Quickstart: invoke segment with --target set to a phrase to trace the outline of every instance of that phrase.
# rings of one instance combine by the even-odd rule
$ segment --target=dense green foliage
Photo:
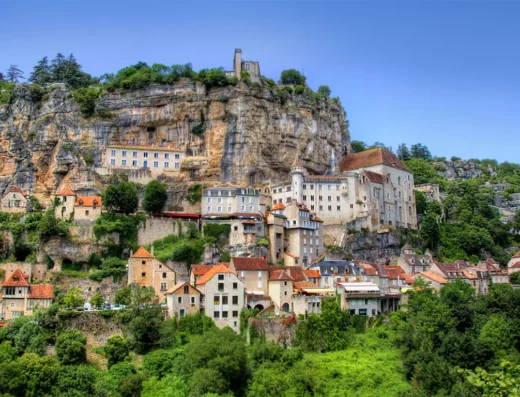
[[[106,277],[113,277],[113,281],[119,281],[127,272],[126,265],[127,261],[114,257],[109,257],[102,262],[100,270],[94,271],[89,275],[89,278],[96,281],[100,281]]]
[[[120,256],[122,250],[126,248],[137,249],[137,239],[139,224],[147,219],[143,216],[121,216],[116,214],[104,213],[97,218],[93,228],[94,235],[98,240],[112,233],[117,233],[119,237],[119,243],[117,246],[108,248],[114,248],[112,254],[117,254],[113,256]]]
[[[64,365],[78,365],[86,362],[86,339],[81,332],[73,329],[67,329],[58,335],[56,342],[56,355],[59,361]]]
[[[281,76],[279,82],[279,84],[284,85],[305,85],[306,79],[307,78],[298,71],[294,69],[289,69],[287,70],[282,71]]]
[[[103,206],[110,212],[122,213],[128,215],[137,211],[139,202],[138,192],[135,184],[131,182],[121,182],[114,185],[109,185],[106,189],[103,195]]]
[[[146,211],[150,213],[158,213],[162,212],[167,200],[168,196],[167,190],[165,185],[161,183],[156,180],[151,180],[147,185],[144,192],[144,198],[142,204],[142,208]]]
[[[331,94],[331,90],[329,86],[323,85],[318,87],[317,93],[325,97],[329,98]]]

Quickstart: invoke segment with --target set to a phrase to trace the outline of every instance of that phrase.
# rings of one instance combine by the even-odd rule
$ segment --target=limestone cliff
[[[279,87],[250,86],[244,83],[231,86],[208,89],[202,84],[188,79],[182,79],[174,85],[153,85],[137,91],[106,93],[96,104],[97,114],[102,116],[84,118],[70,91],[62,84],[54,84],[42,98],[35,100],[28,88],[16,87],[14,103],[0,107],[0,194],[12,183],[46,201],[58,189],[68,187],[84,193],[103,190],[103,178],[94,170],[104,165],[104,149],[107,144],[166,144],[184,148],[189,156],[181,164],[180,179],[184,181],[220,181],[235,184],[259,184],[269,179],[278,179],[286,176],[297,156],[310,173],[321,173],[329,169],[332,152],[337,159],[343,150],[350,147],[350,139],[344,111],[337,100],[317,100],[310,95],[282,92]]]

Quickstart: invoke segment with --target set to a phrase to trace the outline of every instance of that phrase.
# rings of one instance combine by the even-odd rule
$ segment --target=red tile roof
[[[4,196],[10,193],[19,193],[24,197],[28,196],[23,192],[16,186],[14,184],[11,188]]]
[[[309,278],[321,278],[321,275],[319,270],[303,270],[304,274]]]
[[[309,281],[305,281],[307,282],[295,282],[293,283],[293,287],[294,289],[313,288],[319,288],[319,285]]]
[[[29,283],[27,282],[26,278],[23,274],[20,269],[16,269],[2,285],[2,287],[17,287],[21,286],[28,287]]]
[[[197,280],[197,285],[202,285],[206,283],[213,278],[216,274],[223,273],[233,273],[231,270],[224,265],[217,265],[212,267],[198,282]]]
[[[384,182],[384,180],[383,175],[368,170],[364,170],[363,173],[368,179],[369,181],[374,183],[383,184]]]
[[[193,274],[195,276],[202,276],[214,267],[211,265],[191,265],[191,274]]]
[[[269,270],[269,267],[265,258],[238,257],[234,257],[230,259],[234,266],[236,271],[259,270]]]
[[[420,273],[419,274],[426,278],[441,284],[446,284],[448,281],[438,273],[430,270],[431,271],[424,271]]]
[[[411,275],[405,273],[403,269],[399,266],[384,266],[385,270],[387,274],[390,279],[404,279],[407,283],[411,284],[413,281],[413,279]]]
[[[520,268],[520,261],[516,261],[518,262],[512,263],[514,264],[509,267],[511,268]]]
[[[350,154],[342,158],[339,165],[341,171],[347,171],[382,164],[404,170],[409,171],[403,163],[391,152],[385,149],[379,148],[368,150],[362,152]]]
[[[283,270],[277,269],[275,270],[271,270],[269,274],[269,281],[294,281],[292,277]]]
[[[271,210],[283,210],[287,207],[285,205],[281,203],[278,203],[274,205]]]
[[[52,299],[54,295],[53,286],[54,285],[48,284],[35,284],[30,286],[30,290],[29,292],[28,299]]]
[[[77,196],[76,199],[74,206],[89,207],[94,207],[94,203],[95,205],[96,206],[101,206],[102,204],[102,197],[100,196]]]
[[[271,268],[285,271],[296,281],[306,281],[306,277],[302,266],[272,266]]]
[[[144,247],[140,247],[133,255],[130,256],[133,258],[154,258],[154,256],[149,253]]]
[[[67,189],[64,190],[56,194],[59,196],[74,196],[76,195],[72,190],[67,188]]]
[[[378,275],[377,269],[372,266],[373,265],[368,264],[364,264],[363,267],[365,271],[365,274],[370,276],[374,276]]]
[[[192,288],[200,294],[200,291],[199,291],[188,283],[189,282],[178,282],[171,288],[165,293],[167,294],[171,294],[173,293],[185,285],[187,285]]]

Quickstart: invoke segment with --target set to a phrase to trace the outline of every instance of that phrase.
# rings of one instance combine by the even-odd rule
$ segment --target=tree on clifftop
[[[103,195],[103,206],[110,212],[119,212],[127,215],[136,211],[138,207],[139,200],[136,186],[130,182],[125,182],[115,185],[109,185]]]
[[[326,85],[322,85],[321,87],[320,85],[317,92],[321,95],[326,96],[324,97],[329,98],[331,94],[331,90],[329,86]]]
[[[52,82],[51,66],[48,61],[48,57],[45,56],[43,59],[38,62],[28,80],[33,83],[41,85],[45,85]]]
[[[20,69],[15,65],[10,65],[9,69],[8,69],[6,74],[7,80],[11,82],[18,83],[20,79],[23,79],[24,77],[23,71]]]
[[[151,180],[147,185],[145,189],[143,202],[142,203],[142,208],[146,211],[150,213],[155,213],[162,212],[167,200],[168,196],[166,186],[156,180]]]
[[[306,77],[301,74],[301,73],[294,69],[288,69],[290,70],[286,70],[282,71],[280,81],[279,79],[279,84],[284,85],[305,85],[306,79]]]

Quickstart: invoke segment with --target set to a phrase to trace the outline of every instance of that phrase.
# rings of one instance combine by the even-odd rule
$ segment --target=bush
[[[142,206],[144,210],[150,213],[158,213],[162,212],[168,198],[168,195],[166,187],[163,183],[161,183],[156,180],[151,180],[147,185],[145,189],[143,203],[142,201]]]
[[[279,79],[279,84],[286,85],[305,85],[306,79],[300,72],[294,69],[288,69],[290,70],[286,70],[282,71],[280,81]]]
[[[323,85],[321,87],[320,85],[317,92],[319,92],[317,93],[327,98],[329,98],[331,94],[331,90],[329,86]]]
[[[58,335],[56,342],[56,355],[59,361],[64,365],[78,365],[86,362],[86,339],[81,332],[74,329],[67,329]]]
[[[75,101],[80,105],[80,109],[83,116],[88,118],[94,115],[96,111],[96,103],[101,96],[101,89],[94,87],[83,87],[72,91],[72,94]]]
[[[202,198],[202,194],[203,186],[199,184],[193,184],[195,185],[191,185],[188,189],[188,193],[186,198],[191,205],[195,205],[195,204],[200,202]]]
[[[116,185],[109,185],[106,189],[103,195],[103,206],[110,212],[118,212],[127,215],[137,211],[139,200],[137,189],[135,184],[131,182],[123,182]]]
[[[223,87],[229,84],[229,82],[226,76],[223,68],[204,69],[200,70],[198,75],[199,79],[203,82],[208,90],[214,87]]]
[[[302,85],[297,85],[294,90],[296,94],[303,94],[305,91],[305,87]]]
[[[191,130],[194,135],[201,136],[204,134],[205,130],[203,123],[200,123],[192,128],[192,130]]]
[[[126,360],[129,354],[129,345],[127,341],[122,337],[116,335],[109,338],[104,350],[105,350],[105,355],[107,358],[107,365],[109,369],[113,365]]]
[[[231,225],[227,224],[208,223],[204,225],[204,235],[207,237],[213,237],[217,239],[221,237],[223,237],[228,238],[231,230]]]

